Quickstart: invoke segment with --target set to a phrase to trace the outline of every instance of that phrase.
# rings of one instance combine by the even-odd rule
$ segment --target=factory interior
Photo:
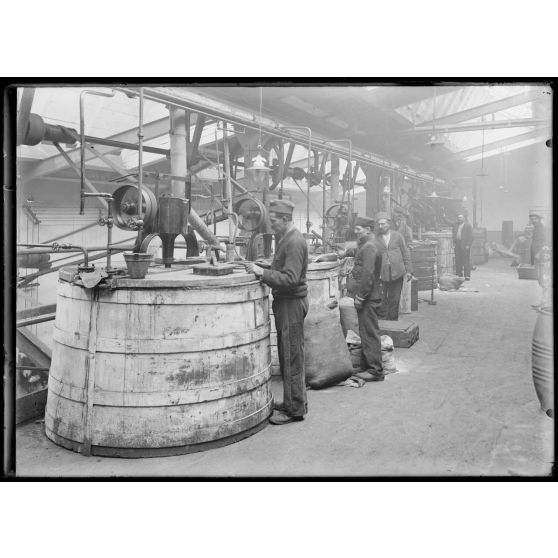
[[[159,85],[155,84],[31,85],[17,88],[15,164],[15,354],[10,382],[15,394],[15,476],[23,478],[185,477],[189,478],[552,477],[554,473],[554,410],[552,240],[552,87],[546,82],[440,84],[325,84]],[[303,419],[280,427],[269,422],[275,404],[283,399],[283,385],[270,289],[251,271],[253,262],[265,269],[272,265],[278,243],[271,225],[270,206],[279,201],[294,204],[292,221],[307,243],[308,312],[303,327],[308,412]],[[392,230],[404,234],[413,272],[402,288],[396,319],[379,319],[385,382],[362,382],[358,375],[363,350],[355,304],[348,285],[356,260],[345,252],[356,247],[355,224],[359,218],[376,219],[386,213]],[[460,214],[471,226],[470,277],[456,269],[456,229]],[[535,251],[534,230],[544,230],[544,244]]]

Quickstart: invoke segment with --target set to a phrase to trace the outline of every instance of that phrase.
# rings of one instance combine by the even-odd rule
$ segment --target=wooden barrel
[[[417,279],[417,291],[431,290],[433,287],[436,288],[437,277],[436,272],[437,268],[436,257],[436,252],[437,242],[429,241],[418,241],[413,243],[409,246],[414,275]]]
[[[63,280],[59,281],[57,309],[45,421],[46,435],[59,445],[86,454],[132,457],[167,455],[193,452],[234,442],[264,427],[272,409],[269,333],[268,288],[244,271],[217,277],[193,275],[191,270],[166,271],[162,268],[151,268],[145,279],[113,278],[113,288],[86,289]]]
[[[453,235],[451,231],[444,231],[440,232],[427,232],[422,235],[423,239],[437,242],[436,254],[437,268],[437,275],[440,276],[447,273],[451,274],[455,274],[455,262],[453,240]]]
[[[546,307],[538,310],[538,315],[532,339],[532,374],[534,385],[542,410],[552,417],[554,412],[554,373],[553,350],[553,311],[552,307]]]
[[[473,242],[471,247],[471,251],[470,255],[471,265],[478,265],[486,263],[488,260],[488,253],[486,249],[487,233],[486,228],[478,228],[473,230]]]
[[[307,270],[308,298],[309,308],[309,313],[325,310],[334,301],[338,300],[339,296],[339,278],[340,262],[329,262],[309,263]],[[277,349],[277,336],[272,308],[272,303],[273,297],[270,295],[269,309],[271,318],[271,331],[270,336],[271,358],[271,366],[273,375],[280,375],[279,359]]]

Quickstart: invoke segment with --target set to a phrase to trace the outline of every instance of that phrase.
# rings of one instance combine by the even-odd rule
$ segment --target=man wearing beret
[[[463,277],[469,282],[471,274],[470,252],[473,239],[473,229],[471,224],[467,222],[463,214],[458,214],[457,221],[453,228],[453,237],[455,256],[456,275]]]
[[[532,231],[530,257],[531,265],[535,265],[535,260],[537,255],[546,243],[546,233],[544,225],[543,226],[541,215],[535,211],[531,210],[529,214],[530,223],[533,227]]]
[[[404,280],[410,280],[412,276],[412,265],[408,248],[403,237],[398,231],[390,230],[390,216],[384,212],[379,212],[376,216],[376,224],[378,244],[382,255],[381,277],[383,297],[381,314],[379,316],[389,320],[398,320],[400,299]]]
[[[380,280],[381,262],[381,255],[372,231],[374,227],[374,220],[367,217],[357,217],[354,224],[354,231],[357,237],[357,248],[347,250],[343,255],[354,256],[354,265],[348,287],[349,293],[354,295],[354,304],[357,311],[360,335],[362,346],[360,366],[361,370],[356,376],[366,381],[384,381],[384,376],[381,355],[381,343],[377,312],[381,302]]]
[[[272,288],[273,301],[272,305],[275,319],[280,367],[283,383],[283,405],[275,405],[275,411],[270,420],[271,424],[280,425],[302,420],[307,412],[307,404],[304,363],[304,319],[308,311],[306,272],[308,263],[308,250],[305,238],[292,224],[293,203],[287,200],[273,200],[270,204],[270,225],[275,234],[276,243],[274,257],[270,270],[265,270],[253,263],[247,264],[247,269]]]

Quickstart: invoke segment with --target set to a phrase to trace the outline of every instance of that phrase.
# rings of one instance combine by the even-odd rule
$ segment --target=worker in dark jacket
[[[470,252],[473,239],[473,228],[465,219],[464,215],[460,214],[457,218],[457,223],[454,224],[453,231],[453,236],[455,255],[455,259],[456,275],[460,277],[465,277],[465,280],[470,280],[471,271],[470,256]]]
[[[534,211],[530,211],[529,218],[533,228],[532,231],[531,241],[530,258],[531,265],[535,265],[536,261],[536,257],[543,247],[543,246],[547,245],[546,238],[546,233],[544,225],[543,226],[541,215]]]
[[[384,381],[381,353],[381,343],[377,312],[381,304],[380,276],[381,268],[381,256],[377,242],[372,232],[374,225],[374,220],[366,217],[357,217],[354,224],[354,231],[357,237],[357,248],[348,250],[340,255],[354,256],[354,265],[349,286],[349,294],[354,295],[354,304],[357,311],[362,348],[360,365],[361,371],[354,375],[366,381]]]
[[[400,300],[404,280],[411,280],[413,271],[409,250],[402,235],[397,231],[390,229],[390,216],[384,212],[379,212],[376,216],[376,233],[378,245],[380,249],[382,257],[381,279],[382,291],[382,307],[380,313],[380,317],[390,320],[398,320]]]
[[[308,250],[306,241],[301,233],[292,224],[293,203],[287,200],[273,200],[270,204],[270,223],[275,235],[276,242],[275,253],[270,270],[265,270],[253,263],[248,264],[247,269],[272,288],[273,301],[272,306],[276,325],[279,360],[283,384],[283,405],[275,405],[275,411],[270,420],[271,424],[280,425],[302,420],[307,412],[307,404],[304,363],[304,319],[308,311],[306,272],[308,263]]]

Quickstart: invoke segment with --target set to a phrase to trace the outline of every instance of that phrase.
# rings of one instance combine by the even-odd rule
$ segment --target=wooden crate
[[[519,279],[534,280],[538,279],[537,275],[537,271],[536,267],[528,264],[521,264],[517,267],[518,277]]]
[[[401,318],[397,321],[385,320],[379,320],[380,334],[390,336],[392,339],[395,347],[406,348],[411,347],[419,338],[419,325],[410,320]]]

